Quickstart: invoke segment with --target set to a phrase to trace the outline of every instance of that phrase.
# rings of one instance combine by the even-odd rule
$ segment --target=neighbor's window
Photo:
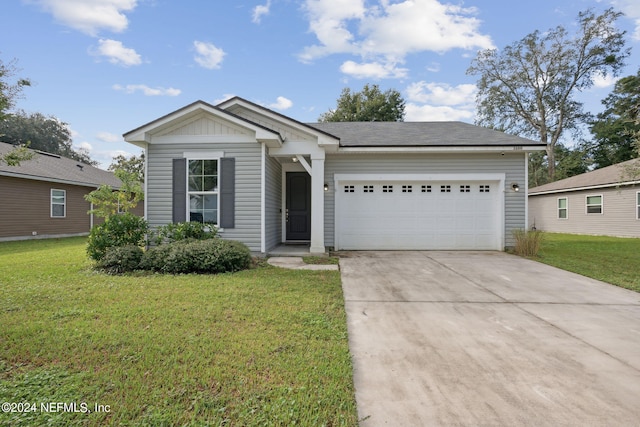
[[[640,192],[637,192],[637,198],[636,202],[637,212],[637,219],[639,219],[640,221]]]
[[[66,190],[51,189],[51,217],[56,218],[66,218]]]
[[[194,221],[218,225],[219,204],[218,183],[218,160],[188,160],[188,186],[189,208],[189,217],[190,221]]]
[[[558,218],[561,219],[567,219],[568,217],[568,203],[567,198],[558,198]]]
[[[586,196],[586,214],[602,214],[603,210],[603,202],[602,204],[603,197],[604,196],[600,195],[595,196]]]

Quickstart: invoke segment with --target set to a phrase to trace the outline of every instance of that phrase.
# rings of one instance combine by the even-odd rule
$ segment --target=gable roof
[[[340,138],[340,147],[450,147],[454,146],[463,147],[519,147],[536,148],[545,147],[544,143],[535,141],[486,128],[461,122],[323,122],[321,123],[309,123],[310,126]]]
[[[6,176],[52,182],[76,185],[90,187],[98,187],[103,184],[111,185],[114,188],[119,188],[122,182],[111,172],[100,169],[65,157],[36,150],[31,150],[36,155],[30,160],[24,161],[18,166],[8,166],[5,162],[0,163],[0,176]],[[0,155],[1,157],[15,148],[13,145],[0,142]]]
[[[631,166],[640,166],[640,159],[633,159],[631,160],[588,172],[540,186],[529,189],[528,194],[532,195],[572,191],[604,187],[609,187],[640,182],[640,179],[630,177],[626,170]]]

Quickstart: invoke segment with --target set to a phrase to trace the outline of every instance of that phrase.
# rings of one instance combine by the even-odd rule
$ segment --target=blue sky
[[[322,112],[334,107],[344,86],[358,91],[367,83],[376,83],[383,89],[399,89],[407,104],[405,121],[457,120],[473,123],[476,76],[467,76],[465,72],[479,49],[501,48],[536,30],[544,31],[560,24],[571,30],[579,12],[593,7],[596,12],[612,7],[626,14],[617,24],[627,32],[627,45],[633,49],[622,76],[635,74],[640,66],[640,3],[636,0],[539,0],[533,3],[508,0],[211,0],[8,0],[3,3],[3,41],[0,45],[0,57],[5,64],[15,58],[22,77],[29,77],[35,84],[26,89],[16,108],[52,115],[69,124],[74,136],[74,146],[89,149],[91,157],[106,168],[115,154],[139,154],[139,149],[122,141],[122,134],[199,99],[215,104],[235,94],[303,122],[314,122]],[[601,111],[600,100],[610,93],[614,80],[602,79],[581,97],[591,112]]]

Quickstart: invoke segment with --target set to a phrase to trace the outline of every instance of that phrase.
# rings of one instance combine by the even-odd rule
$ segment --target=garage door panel
[[[339,249],[434,249],[499,249],[499,233],[500,201],[497,182],[440,182],[436,181],[422,182],[361,182],[353,181],[339,186],[336,198],[336,239]]]

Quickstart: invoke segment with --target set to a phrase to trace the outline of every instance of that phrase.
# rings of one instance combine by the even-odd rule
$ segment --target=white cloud
[[[599,74],[594,77],[593,81],[595,88],[600,88],[598,89],[612,87],[618,79],[619,78],[615,77],[610,74],[606,76],[604,76],[600,74]]]
[[[122,86],[122,85],[117,84],[112,87],[115,90],[122,91],[128,94],[132,94],[136,92],[142,92],[146,96],[177,96],[181,94],[181,90],[173,88],[165,88],[159,87],[153,88],[143,84],[131,85]]]
[[[75,148],[86,152],[89,153],[93,150],[93,146],[88,142],[85,141],[75,145]]]
[[[621,11],[625,14],[625,17],[630,19],[634,21],[635,30],[632,37],[636,40],[640,40],[640,3],[636,0],[611,0],[610,3],[615,6],[615,8]]]
[[[99,47],[92,52],[93,55],[106,57],[110,63],[127,67],[142,64],[141,56],[133,49],[125,47],[120,41],[105,39],[99,39]]]
[[[285,110],[290,108],[293,106],[293,102],[290,100],[284,97],[280,96],[278,96],[276,102],[268,105],[268,108],[278,110]]]
[[[55,19],[64,25],[75,29],[92,36],[96,36],[101,29],[116,32],[123,32],[128,26],[128,20],[125,13],[133,10],[137,4],[137,0],[31,0],[31,2],[38,4],[47,12],[52,14]]]
[[[267,3],[264,5],[259,5],[257,6],[253,9],[252,22],[258,24],[261,22],[262,17],[269,14],[271,5],[271,0],[267,0]]]
[[[358,55],[370,63],[402,63],[406,55],[425,51],[444,52],[457,48],[471,50],[494,47],[490,37],[479,32],[480,21],[475,17],[476,9],[441,3],[436,0],[409,0],[392,2],[388,0],[378,0],[377,5],[365,6],[364,0],[305,0],[305,7],[309,21],[310,31],[316,35],[319,44],[306,47],[299,56],[301,61],[308,62],[321,57],[337,53]]]
[[[472,122],[475,115],[474,111],[463,109],[454,108],[446,106],[417,105],[413,103],[407,103],[405,109],[405,121],[461,121]]]
[[[114,134],[109,132],[99,132],[96,136],[99,141],[111,143],[118,142],[122,141],[122,137],[119,135]]]
[[[404,68],[397,68],[395,64],[391,63],[383,64],[377,62],[365,63],[359,64],[353,61],[346,61],[341,65],[340,70],[343,73],[354,77],[363,79],[368,78],[374,78],[378,79],[385,78],[402,78],[406,77],[408,73],[408,69]]]
[[[195,61],[201,66],[208,69],[219,69],[226,53],[221,49],[217,47],[213,44],[199,41],[194,41],[194,45],[196,52]]]
[[[477,90],[476,84],[462,84],[454,87],[445,83],[429,83],[421,81],[412,84],[407,88],[408,100],[414,102],[453,106],[456,105],[468,105],[474,103]]]

